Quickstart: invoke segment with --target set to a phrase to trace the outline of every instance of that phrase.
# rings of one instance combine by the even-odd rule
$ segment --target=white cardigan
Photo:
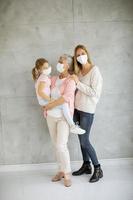
[[[77,90],[78,88],[75,98],[75,108],[78,110],[89,113],[95,113],[96,105],[98,103],[101,93],[102,89],[103,79],[100,72],[98,67],[96,66],[95,66],[85,75],[80,77],[79,80],[80,80],[77,84]]]

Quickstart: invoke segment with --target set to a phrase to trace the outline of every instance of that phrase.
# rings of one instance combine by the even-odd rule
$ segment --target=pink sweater
[[[73,115],[74,109],[74,101],[76,86],[75,81],[70,78],[70,75],[68,75],[68,76],[63,82],[60,88],[61,97],[62,96],[63,96],[65,100],[68,104],[70,109],[71,114]],[[54,76],[52,77],[51,78],[51,91],[55,86],[56,81],[58,77],[59,76]]]

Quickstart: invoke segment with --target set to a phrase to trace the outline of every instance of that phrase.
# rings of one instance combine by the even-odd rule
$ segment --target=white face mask
[[[42,73],[45,75],[49,75],[51,72],[51,66],[49,67],[48,68],[43,70]]]
[[[58,63],[56,67],[57,71],[61,73],[64,71],[64,64]]]
[[[85,65],[87,62],[87,58],[88,60],[86,53],[85,55],[81,55],[77,57],[77,60],[80,64]]]

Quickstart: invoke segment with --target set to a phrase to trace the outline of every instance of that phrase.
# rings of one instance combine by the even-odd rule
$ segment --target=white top
[[[79,81],[80,80],[77,85],[77,89],[78,89],[76,94],[75,101],[75,108],[78,110],[89,113],[95,113],[96,105],[98,103],[101,93],[102,89],[103,79],[100,72],[98,67],[96,66],[94,66],[86,75],[82,76],[79,77]]]
[[[61,79],[59,79],[59,76],[56,81],[55,86],[51,91],[51,96],[53,99],[57,99],[61,96],[60,89],[61,86],[63,81],[65,80],[65,78]],[[62,111],[60,106],[57,106],[52,109],[47,111],[47,114],[53,117],[62,117]]]

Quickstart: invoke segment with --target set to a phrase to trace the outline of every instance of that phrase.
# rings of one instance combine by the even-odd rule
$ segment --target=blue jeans
[[[98,159],[96,154],[95,150],[91,144],[89,139],[91,127],[93,122],[94,116],[94,114],[83,112],[76,109],[75,108],[74,115],[74,122],[79,124],[81,128],[85,130],[86,131],[85,134],[81,135],[78,135],[80,143],[83,159],[84,162],[89,161],[90,161],[91,158],[92,163],[94,166],[99,165]]]

